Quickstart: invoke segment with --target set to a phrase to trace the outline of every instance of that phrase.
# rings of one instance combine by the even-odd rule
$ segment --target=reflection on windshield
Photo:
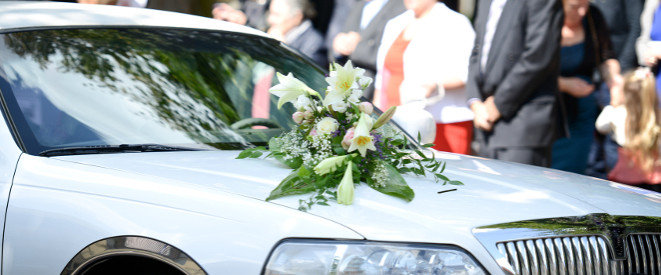
[[[269,138],[292,127],[291,110],[278,110],[275,106],[277,100],[267,92],[276,80],[274,72],[292,73],[316,90],[323,90],[325,82],[322,74],[303,59],[280,48],[269,40],[239,34],[183,30],[148,29],[86,29],[21,32],[2,35],[0,46],[0,77],[8,88],[2,87],[3,97],[24,143],[30,153],[58,147],[76,146],[154,143],[158,144],[211,146],[222,149],[231,148],[244,148],[251,143],[265,143]],[[239,123],[244,129],[237,129]]]

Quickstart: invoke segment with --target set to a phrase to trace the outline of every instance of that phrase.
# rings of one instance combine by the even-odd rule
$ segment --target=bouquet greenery
[[[266,156],[276,158],[294,170],[271,193],[267,201],[286,196],[313,193],[309,200],[300,200],[300,210],[306,210],[315,204],[327,205],[328,200],[334,200],[341,204],[349,205],[353,203],[354,193],[354,184],[362,182],[382,193],[411,201],[414,197],[414,193],[400,174],[409,173],[420,175],[432,174],[436,181],[445,184],[461,185],[461,182],[450,180],[442,174],[446,164],[424,154],[420,149],[408,144],[408,139],[400,132],[387,124],[397,110],[394,106],[374,120],[372,117],[373,109],[372,103],[360,101],[364,90],[372,81],[369,77],[365,77],[363,69],[353,67],[349,60],[344,67],[333,63],[330,68],[330,76],[326,78],[328,85],[324,98],[292,75],[277,74],[279,83],[271,88],[270,92],[279,97],[278,108],[287,103],[292,103],[297,109],[292,118],[297,125],[290,131],[270,140],[268,148],[258,147],[244,150],[237,158],[260,158],[265,151],[270,153]],[[421,147],[427,148],[433,145],[429,144]]]

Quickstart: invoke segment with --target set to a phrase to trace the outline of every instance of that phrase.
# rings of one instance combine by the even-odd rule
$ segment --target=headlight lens
[[[383,243],[297,240],[291,240],[282,243],[274,250],[265,268],[265,275],[313,275],[321,274],[344,275],[372,275],[391,274],[395,275],[424,274],[481,275],[486,273],[468,254],[457,248],[449,246],[415,245]]]

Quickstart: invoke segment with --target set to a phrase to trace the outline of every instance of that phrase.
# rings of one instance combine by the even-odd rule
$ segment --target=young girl
[[[661,191],[661,161],[659,157],[659,152],[661,140],[661,122],[654,76],[648,68],[640,68],[625,75],[624,84],[622,95],[623,104],[618,104],[616,99],[612,102],[615,106],[606,106],[599,116],[596,122],[596,129],[603,134],[613,132],[615,141],[623,147],[618,149],[619,157],[618,162],[608,175],[609,180],[637,186],[656,191]]]

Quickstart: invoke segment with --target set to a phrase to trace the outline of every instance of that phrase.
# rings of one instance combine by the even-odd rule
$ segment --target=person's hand
[[[584,80],[580,78],[576,77],[560,77],[559,82],[560,90],[573,96],[579,98],[585,97],[589,95],[593,92],[595,88],[594,85],[590,84]]]
[[[480,101],[476,101],[471,103],[470,107],[474,114],[474,124],[477,128],[488,132],[492,130],[493,124],[489,120],[489,115],[485,103]]]
[[[361,38],[360,34],[356,32],[350,32],[346,33],[342,32],[342,33],[337,34],[333,41],[333,50],[337,53],[346,56],[350,55],[355,49],[358,43],[360,42]]]
[[[501,117],[501,113],[500,112],[495,105],[494,96],[490,96],[485,100],[484,105],[485,105],[488,116],[488,120],[492,125],[496,123]]]
[[[618,74],[614,76],[613,75],[612,82],[610,89],[610,98],[611,96],[610,105],[613,106],[618,106],[624,104],[624,81],[621,75],[619,74]]]
[[[242,11],[234,9],[229,5],[225,3],[220,3],[214,7],[212,11],[213,17],[215,19],[226,21],[243,25],[247,24],[247,17]]]

